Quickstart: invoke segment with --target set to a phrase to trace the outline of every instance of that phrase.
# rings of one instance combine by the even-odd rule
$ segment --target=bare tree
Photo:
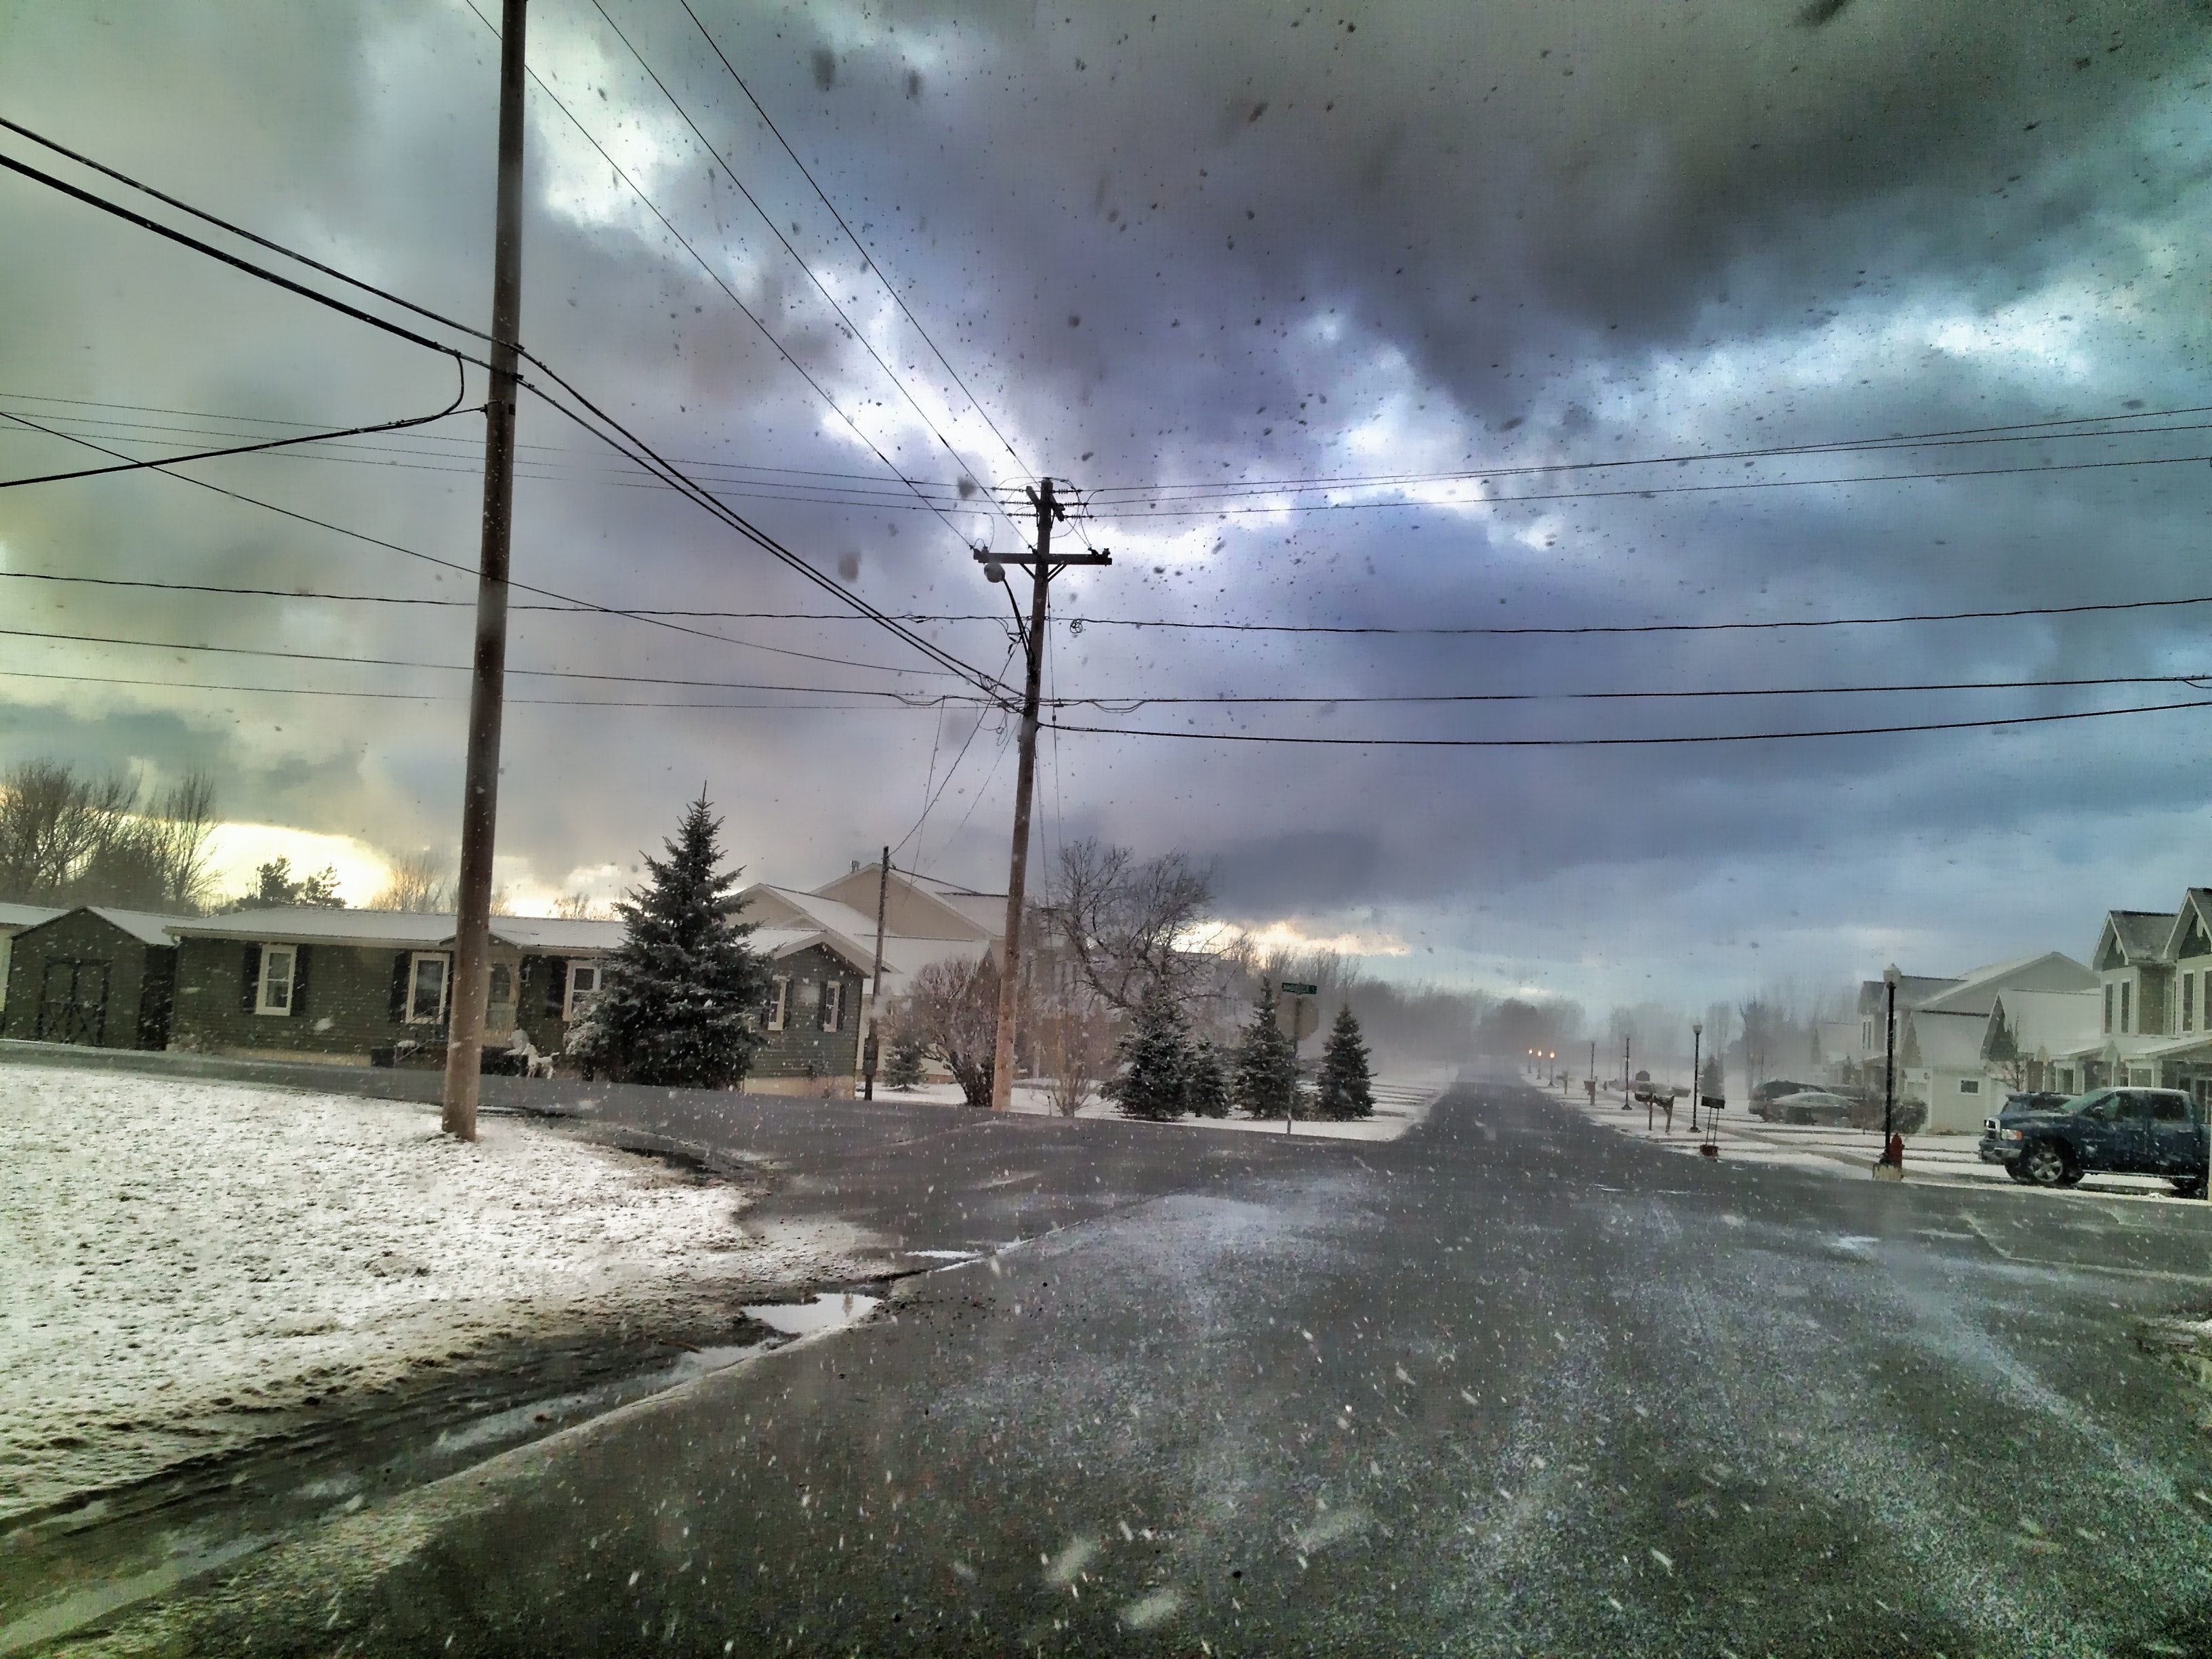
[[[209,845],[215,825],[215,787],[204,773],[190,772],[150,802],[142,805],[138,785],[119,775],[81,779],[65,764],[40,759],[19,764],[0,779],[0,896],[32,902],[105,903],[150,910],[197,913],[207,900]]]
[[[987,1108],[991,1104],[1000,977],[996,964],[987,956],[970,960],[950,959],[927,964],[917,971],[891,1022],[895,1041],[902,1036],[920,1040],[950,1068],[969,1105]]]
[[[1775,1006],[1762,997],[1750,997],[1739,1004],[1736,1011],[1742,1034],[1741,1038],[1747,1087],[1754,1087],[1767,1078],[1782,1022]]]
[[[1037,1016],[1048,1097],[1060,1115],[1073,1117],[1113,1068],[1115,1054],[1109,1012],[1102,1000],[1085,984],[1055,997]]]
[[[1132,1011],[1155,978],[1181,994],[1206,965],[1206,953],[1192,950],[1192,939],[1212,906],[1211,877],[1179,852],[1140,863],[1129,849],[1085,838],[1064,845],[1048,904],[1057,927],[1085,983],[1114,1010]]]
[[[451,890],[444,858],[428,848],[396,861],[390,869],[386,885],[370,902],[370,909],[433,915],[451,908]]]
[[[605,920],[605,908],[592,898],[588,892],[580,890],[558,898],[554,903],[553,914],[561,918],[576,920]]]

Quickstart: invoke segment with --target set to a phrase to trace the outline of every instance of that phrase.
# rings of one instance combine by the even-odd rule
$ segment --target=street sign
[[[1318,988],[1316,984],[1285,981],[1279,984],[1279,994],[1311,997],[1318,994]]]

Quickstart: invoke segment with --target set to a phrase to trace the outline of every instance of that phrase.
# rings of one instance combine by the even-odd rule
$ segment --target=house
[[[2085,1010],[2094,1000],[2095,973],[2062,952],[2048,951],[1976,968],[1948,978],[1900,975],[1898,989],[1897,1088],[1900,1097],[1917,1097],[1928,1105],[1927,1129],[1936,1133],[1973,1133],[2009,1089],[2045,1084],[2019,1082],[2028,1062],[2048,1069],[2055,1042],[2063,1048],[2078,1037]],[[1877,979],[1862,982],[1862,1058],[1855,1076],[1878,1088],[1883,1078],[1887,983]],[[2027,1033],[2014,1028],[2014,1020],[2032,1020],[2035,1033],[2028,1047]]]
[[[451,915],[299,907],[247,910],[172,922],[179,944],[174,1044],[218,1053],[366,1065],[415,1053],[440,1055],[447,1038],[455,918]],[[519,1030],[541,1053],[558,1053],[565,1047],[568,1025],[598,986],[599,963],[621,940],[620,923],[495,916],[490,951],[485,1045],[504,1048]]]
[[[54,919],[64,912],[53,907],[0,902],[0,1014],[4,1014],[12,941],[15,936],[28,928]]]
[[[2191,887],[2175,913],[2112,910],[2102,923],[2093,962],[2100,978],[2095,1032],[2058,1058],[2059,1086],[2079,1090],[2115,1084],[2183,1088],[2212,1105],[2212,1029],[2207,1029],[2208,995],[2212,995],[2212,890]]]
[[[7,999],[0,1012],[0,1032],[10,1038],[120,1048],[161,1048],[169,1042],[179,946],[172,931],[180,919],[106,907],[88,906],[53,913],[14,933],[9,941]]]

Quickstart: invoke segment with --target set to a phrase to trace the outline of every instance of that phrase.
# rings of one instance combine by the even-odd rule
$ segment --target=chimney
[[[861,867],[860,860],[856,859],[851,860],[848,873],[857,873]]]

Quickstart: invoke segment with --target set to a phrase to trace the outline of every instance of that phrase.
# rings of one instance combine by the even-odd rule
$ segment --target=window
[[[434,1024],[444,1019],[448,978],[447,957],[441,953],[416,953],[411,959],[406,1018],[410,1023]]]
[[[2124,981],[2119,987],[2120,1030],[2124,1033],[2130,1030],[2130,1004],[2132,987],[2130,983]]]
[[[2193,972],[2183,975],[2181,984],[2180,1028],[2185,1033],[2195,1030],[2195,1010],[2196,975]]]
[[[562,1018],[572,1019],[582,1012],[603,987],[603,971],[600,963],[579,962],[569,964],[567,1000]]]
[[[1973,1079],[1961,1079],[1958,1085],[1958,1091],[1962,1095],[1977,1095],[1980,1091],[1980,1080]]]
[[[2102,1030],[2108,1034],[2113,1030],[2113,1004],[2114,988],[2112,983],[2108,982],[2104,986]]]
[[[845,983],[842,979],[824,980],[822,988],[820,1003],[819,1029],[826,1032],[835,1032],[840,1030],[844,1002]]]
[[[2161,1091],[2148,1096],[2148,1115],[2153,1121],[2169,1122],[2188,1122],[2191,1117],[2190,1103],[2186,1097],[2177,1093]]]
[[[779,1032],[785,1029],[789,1011],[791,981],[788,975],[779,975],[773,979],[768,1013],[767,1030]]]
[[[285,1017],[291,1013],[296,957],[292,946],[265,945],[261,947],[261,968],[255,1007],[257,1014]]]
[[[489,1002],[494,1006],[513,1004],[514,998],[513,970],[507,963],[500,963],[492,964],[489,970]]]

